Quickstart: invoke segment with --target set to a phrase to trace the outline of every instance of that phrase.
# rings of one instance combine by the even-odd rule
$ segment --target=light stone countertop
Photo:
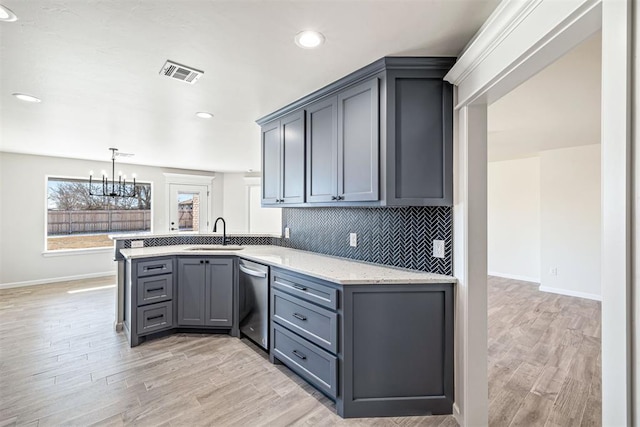
[[[139,232],[138,233],[120,234],[111,234],[107,236],[112,240],[134,240],[139,239],[162,238],[166,237],[199,236],[207,237],[210,236],[222,236],[222,233],[197,233],[199,232],[192,233],[188,232],[172,233],[163,233]],[[279,238],[283,236],[278,234],[260,233],[227,233],[227,237],[272,237]]]
[[[450,276],[392,267],[318,254],[310,252],[268,245],[260,246],[242,246],[242,250],[188,250],[195,247],[204,247],[208,245],[175,245],[171,246],[150,247],[119,250],[126,259],[135,259],[153,257],[178,255],[217,256],[236,256],[272,266],[285,268],[289,270],[343,285],[366,284],[418,284],[441,283],[457,283],[457,278]],[[219,245],[210,245],[219,248],[224,248]]]

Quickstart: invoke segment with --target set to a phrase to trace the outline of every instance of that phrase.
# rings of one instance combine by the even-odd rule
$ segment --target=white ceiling
[[[601,34],[597,33],[517,88],[489,106],[488,113],[488,135],[489,161],[496,161],[535,156],[541,151],[582,145],[597,144],[601,142]]]
[[[7,151],[108,161],[112,146],[135,154],[130,163],[218,171],[241,171],[260,168],[259,128],[253,121],[385,55],[456,56],[494,9],[499,0],[272,1],[56,0],[0,0],[20,18],[16,23],[0,22],[0,150]],[[167,58],[206,72],[194,86],[160,76],[158,72]],[[326,37],[326,44],[317,50],[303,50],[294,45],[294,34],[305,29],[320,30]],[[28,104],[11,97],[12,92],[23,92],[42,98],[41,104]],[[216,116],[207,121],[193,116],[196,111],[209,111]]]

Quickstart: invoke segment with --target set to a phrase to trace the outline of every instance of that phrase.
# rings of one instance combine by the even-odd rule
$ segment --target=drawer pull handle
[[[299,358],[303,360],[306,360],[307,357],[303,354],[298,352],[297,350],[293,350],[293,352],[292,353]]]
[[[303,291],[307,291],[307,287],[306,287],[299,285],[294,284],[293,287],[296,289]]]
[[[146,292],[152,292],[159,291],[164,289],[163,287],[160,287],[156,288],[151,288],[146,290]]]
[[[160,269],[164,269],[165,267],[165,265],[163,264],[161,265],[151,266],[145,267],[145,271],[156,270]]]
[[[151,316],[153,317],[147,317],[147,321],[158,319],[164,317],[164,315],[160,314],[162,315]]]
[[[298,313],[293,313],[293,317],[294,317],[300,320],[305,321],[307,320],[307,317]]]

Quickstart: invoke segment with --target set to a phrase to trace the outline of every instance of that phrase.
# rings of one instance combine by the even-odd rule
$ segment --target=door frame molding
[[[457,86],[454,120],[454,274],[458,279],[456,315],[456,400],[453,413],[462,427],[488,424],[487,349],[487,230],[486,213],[487,205],[486,106],[507,93],[601,29],[602,37],[602,277],[607,280],[602,289],[602,407],[603,425],[631,425],[634,394],[632,376],[638,384],[638,372],[633,372],[633,351],[632,304],[632,272],[632,234],[635,218],[631,217],[632,197],[631,179],[632,95],[632,28],[637,25],[638,15],[632,16],[631,0],[524,0],[502,2],[467,46],[445,79]]]
[[[213,186],[213,182],[216,177],[215,173],[211,175],[195,175],[187,174],[163,173],[165,180],[165,203],[167,216],[166,219],[165,224],[162,228],[169,232],[170,232],[168,225],[171,215],[171,193],[170,189],[171,185],[197,185],[206,186],[208,192],[207,215],[206,219],[208,224],[212,224],[212,214],[214,207]]]

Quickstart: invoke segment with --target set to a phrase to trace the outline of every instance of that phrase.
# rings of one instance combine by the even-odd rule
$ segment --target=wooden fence
[[[48,235],[62,235],[86,233],[114,232],[129,231],[139,231],[150,230],[151,220],[151,210],[89,210],[67,211],[48,210]]]

